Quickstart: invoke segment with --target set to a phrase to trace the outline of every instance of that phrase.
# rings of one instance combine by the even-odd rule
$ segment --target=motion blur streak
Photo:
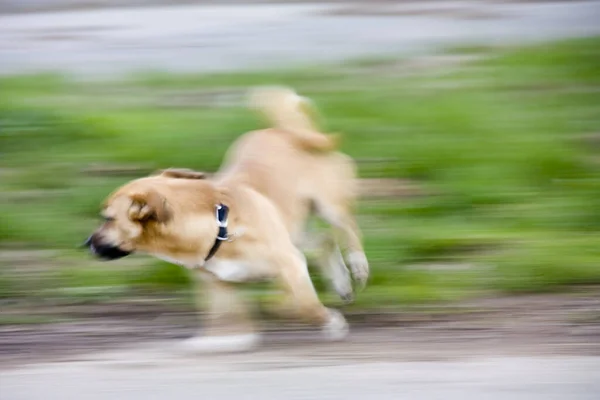
[[[600,1],[334,1],[328,2],[278,1],[4,0],[0,5],[0,396],[7,399],[86,398],[221,398],[308,399],[409,398],[596,399],[600,385]],[[106,264],[78,248],[87,234],[101,222],[100,203],[115,187],[159,169],[175,167],[211,173],[217,169],[231,143],[243,133],[265,126],[244,104],[243,97],[252,86],[284,84],[314,101],[323,130],[341,135],[341,149],[358,162],[360,201],[356,211],[371,272],[367,287],[348,305],[329,289],[327,277],[311,264],[311,273],[323,304],[342,311],[350,325],[350,336],[343,342],[326,343],[311,326],[278,318],[281,296],[269,285],[256,283],[243,287],[265,335],[255,352],[235,354],[191,354],[180,347],[183,340],[196,334],[198,321],[189,272],[178,266],[136,254]],[[308,239],[319,241],[322,225],[317,221],[307,229]],[[321,254],[307,251],[309,261]]]

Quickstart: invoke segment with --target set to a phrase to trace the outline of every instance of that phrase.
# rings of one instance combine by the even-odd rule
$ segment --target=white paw
[[[217,353],[240,352],[250,351],[257,347],[260,342],[260,335],[252,333],[248,334],[215,336],[197,336],[187,339],[183,342],[181,347],[184,351],[192,353]]]
[[[349,303],[353,301],[354,297],[353,291],[352,280],[349,272],[345,264],[341,254],[338,249],[330,255],[328,261],[328,268],[332,287],[345,303]]]
[[[327,340],[332,341],[338,341],[342,340],[348,336],[349,330],[349,326],[343,315],[337,310],[329,309],[330,317],[329,321],[322,327],[322,332]]]
[[[352,252],[347,256],[349,266],[356,281],[361,289],[365,287],[369,276],[369,265],[368,261],[364,252]]]
[[[348,276],[348,279],[341,279],[333,281],[333,285],[334,289],[343,301],[344,303],[348,304],[354,302],[354,295],[352,286],[351,281]]]

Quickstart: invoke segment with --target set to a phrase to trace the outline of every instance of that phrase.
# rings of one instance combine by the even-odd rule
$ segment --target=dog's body
[[[348,157],[335,151],[335,139],[318,132],[308,115],[306,100],[287,89],[273,88],[256,92],[252,97],[252,105],[268,117],[274,128],[246,133],[234,144],[228,153],[222,167],[213,179],[204,179],[202,173],[188,170],[167,170],[158,175],[135,180],[123,186],[110,196],[103,210],[107,222],[91,236],[89,243],[94,252],[106,258],[118,258],[134,251],[144,252],[194,270],[205,287],[198,301],[208,300],[209,320],[206,336],[193,342],[200,347],[209,351],[221,342],[214,342],[223,335],[229,338],[228,347],[251,345],[254,331],[247,306],[239,297],[233,284],[265,279],[277,281],[284,290],[298,317],[323,327],[330,338],[342,338],[347,330],[347,324],[339,312],[326,308],[319,300],[309,276],[305,257],[299,249],[302,245],[306,222],[313,209],[328,222],[348,247],[350,265],[356,280],[363,285],[368,276],[368,266],[352,211],[354,197],[354,165]],[[340,295],[346,299],[352,292],[350,278],[336,241],[329,234],[321,244],[324,250],[320,263]],[[231,239],[221,245],[213,257],[206,261],[219,231],[214,209],[222,203],[229,208],[228,228]]]
[[[342,298],[349,300],[352,294],[352,287],[350,278],[335,238],[341,239],[354,277],[360,286],[365,285],[369,272],[368,263],[361,242],[361,235],[353,215],[357,194],[355,165],[353,160],[345,154],[336,151],[338,136],[327,136],[320,133],[311,116],[312,106],[309,100],[286,88],[262,88],[252,93],[250,106],[265,115],[272,128],[247,133],[237,140],[228,151],[217,178],[232,174],[240,178],[243,182],[269,198],[279,210],[294,243],[300,247],[307,247],[306,225],[309,215],[314,212],[330,224],[333,229],[332,235],[321,236],[318,245],[318,264],[330,280],[334,288]]]

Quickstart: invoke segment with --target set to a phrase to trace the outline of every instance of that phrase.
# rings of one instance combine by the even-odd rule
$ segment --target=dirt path
[[[194,355],[180,351],[180,339],[192,333],[191,316],[165,314],[162,319],[136,311],[126,319],[95,318],[77,323],[56,324],[38,327],[3,328],[0,332],[0,347],[3,351],[0,378],[3,400],[68,399],[197,399],[340,399],[347,400],[373,398],[384,400],[401,398],[420,399],[508,399],[512,400],[595,399],[600,390],[600,294],[595,290],[586,294],[490,299],[464,304],[453,312],[433,314],[420,312],[371,316],[367,321],[359,322],[357,317],[352,318],[354,330],[348,340],[338,343],[324,343],[311,331],[268,331],[259,350],[246,354]]]
[[[455,305],[442,305],[427,311],[407,308],[402,312],[349,314],[353,332],[345,342],[324,343],[315,331],[282,325],[276,320],[266,324],[262,347],[251,353],[211,355],[190,354],[182,350],[181,341],[195,332],[195,316],[189,312],[168,310],[156,303],[125,305],[74,307],[62,310],[71,320],[53,324],[4,326],[0,328],[0,387],[2,400],[75,399],[195,399],[199,397],[210,399],[362,399],[370,397],[378,399],[508,399],[512,400],[595,399],[600,391],[600,288],[588,288],[577,293],[481,299]]]
[[[377,361],[438,360],[461,358],[474,356],[539,355],[600,355],[600,289],[594,288],[581,293],[485,299],[427,310],[409,308],[404,311],[348,314],[353,330],[349,340],[334,344],[322,342],[315,331],[304,327],[282,325],[280,321],[265,322],[265,339],[259,353],[290,356],[313,360]],[[8,368],[25,363],[87,358],[86,354],[115,348],[127,349],[134,345],[156,342],[168,343],[173,346],[196,331],[196,317],[188,310],[173,311],[154,303],[135,305],[81,306],[63,309],[63,315],[70,318],[64,322],[35,325],[9,325],[0,327],[0,367]]]

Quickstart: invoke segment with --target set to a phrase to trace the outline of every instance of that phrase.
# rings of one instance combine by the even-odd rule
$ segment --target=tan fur
[[[203,173],[185,169],[168,169],[155,175],[135,180],[116,190],[106,201],[103,212],[107,220],[91,237],[92,248],[114,246],[121,250],[142,252],[177,263],[194,270],[204,290],[198,292],[198,306],[206,302],[210,311],[206,335],[246,334],[254,330],[247,305],[232,284],[256,280],[275,280],[284,290],[296,316],[323,327],[332,338],[342,338],[347,326],[340,313],[326,308],[319,300],[309,276],[305,258],[300,249],[308,217],[314,210],[332,225],[333,231],[323,242],[323,267],[342,296],[352,289],[335,237],[339,237],[350,256],[364,254],[359,231],[352,214],[355,192],[355,166],[349,157],[333,150],[336,144],[331,138],[317,131],[307,110],[307,101],[286,88],[268,88],[253,92],[250,104],[268,118],[275,127],[244,134],[230,149],[220,170],[212,179],[206,179]],[[228,230],[233,240],[223,243],[213,258],[205,264],[204,260],[215,240],[218,229],[214,207],[220,203],[226,204],[230,209]],[[355,278],[363,285],[368,275],[368,263],[359,256],[351,266]]]
[[[170,213],[166,206],[166,201],[159,193],[154,190],[144,191],[145,192],[131,194],[132,205],[129,210],[129,216],[131,220],[144,221],[152,219],[159,223],[165,223],[169,219]]]
[[[155,175],[161,175],[167,177],[186,179],[207,179],[207,174],[203,172],[200,172],[189,169],[183,168],[169,168],[171,169],[161,170],[156,172]]]
[[[284,87],[260,87],[251,92],[249,98],[249,106],[263,115],[273,128],[287,132],[294,141],[305,150],[330,152],[338,148],[339,141],[339,135],[324,135],[320,133],[315,121],[316,109],[310,100],[297,94],[291,89]]]
[[[334,136],[322,134],[314,121],[316,110],[311,101],[298,95],[291,89],[284,87],[266,87],[253,90],[249,97],[250,107],[267,117],[271,128],[246,133],[231,146],[217,176],[225,176],[232,174],[273,201],[280,212],[289,231],[297,245],[302,245],[308,216],[314,211],[332,225],[334,236],[339,239],[335,246],[320,246],[330,248],[330,252],[339,252],[337,245],[343,246],[353,274],[360,287],[365,286],[369,273],[369,269],[362,245],[362,236],[353,214],[357,196],[356,165],[350,157],[334,149],[338,143]],[[332,268],[321,263],[324,269]],[[325,237],[326,242],[331,240]]]

